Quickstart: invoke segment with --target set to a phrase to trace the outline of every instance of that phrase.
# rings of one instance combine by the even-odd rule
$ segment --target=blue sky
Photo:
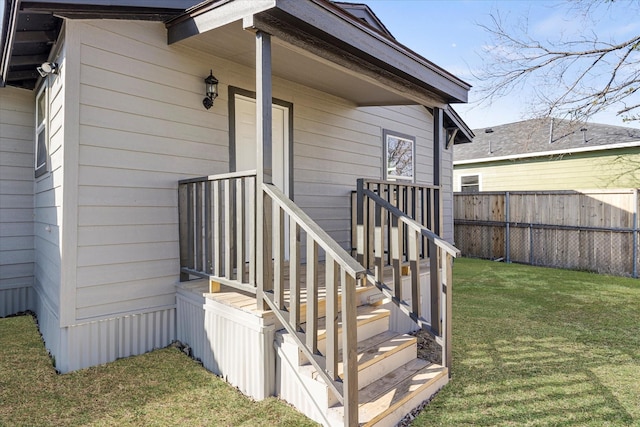
[[[489,24],[489,14],[498,12],[508,23],[528,18],[528,27],[538,39],[555,39],[561,33],[566,36],[577,35],[586,30],[595,32],[601,37],[615,39],[619,41],[640,33],[640,20],[637,7],[631,7],[622,0],[620,7],[600,8],[595,21],[586,21],[568,9],[571,5],[569,1],[465,0],[358,0],[370,7],[398,41],[476,87],[479,83],[473,78],[472,71],[480,68],[483,48],[490,43],[490,37],[478,24]],[[480,128],[527,119],[527,108],[521,100],[527,99],[527,91],[515,92],[488,107],[472,105],[477,98],[472,88],[469,105],[458,105],[454,106],[471,128]],[[612,111],[594,117],[591,121],[615,125],[640,127],[640,123],[632,122],[625,123]]]
[[[595,21],[585,21],[570,11],[572,2],[559,0],[390,0],[344,0],[355,2],[366,3],[386,26],[398,41],[476,87],[478,83],[474,78],[472,72],[479,69],[484,47],[490,43],[490,37],[478,24],[488,24],[491,13],[499,13],[505,21],[514,22],[527,18],[530,30],[540,39],[554,39],[561,33],[568,36],[578,34],[586,29],[594,31],[601,37],[620,41],[640,33],[640,6],[630,4],[623,0],[614,3],[615,7],[607,8],[601,7]],[[528,118],[525,100],[530,99],[526,90],[513,93],[491,105],[475,105],[478,97],[472,88],[469,105],[457,104],[455,108],[471,128],[479,128],[517,121]],[[616,116],[614,110],[594,117],[592,121],[607,124],[640,127],[640,122],[623,123],[621,118]],[[4,2],[0,0],[0,17]]]

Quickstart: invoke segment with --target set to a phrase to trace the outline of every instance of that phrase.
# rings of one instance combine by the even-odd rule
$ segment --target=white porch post
[[[272,278],[272,261],[271,226],[272,209],[271,202],[262,189],[262,183],[271,184],[273,175],[272,166],[272,81],[271,58],[271,39],[270,35],[261,31],[256,31],[256,116],[257,148],[256,153],[257,159],[256,164],[257,168],[256,189],[256,257],[257,309],[268,309],[264,299],[264,291],[272,290],[273,285]]]

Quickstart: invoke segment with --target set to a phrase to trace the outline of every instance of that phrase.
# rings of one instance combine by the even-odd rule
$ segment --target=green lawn
[[[56,375],[31,316],[0,319],[0,426],[158,426],[175,425],[198,426],[294,426],[317,425],[274,397],[257,403],[253,402],[238,391],[210,373],[175,348],[162,349],[140,356],[124,359],[102,366],[63,375]]]
[[[440,392],[414,422],[418,426],[503,425],[640,426],[640,280],[610,277],[586,273],[464,259],[459,259],[454,266],[454,361],[452,381]],[[309,420],[275,398],[253,403],[175,349],[169,348],[66,375],[56,375],[31,317],[0,319],[0,426],[29,425],[222,425],[229,426],[314,425]]]
[[[454,273],[453,352],[454,360],[452,381],[434,399],[414,422],[416,426],[514,425],[549,426],[640,426],[640,281],[581,272],[542,268],[461,258],[455,262]]]

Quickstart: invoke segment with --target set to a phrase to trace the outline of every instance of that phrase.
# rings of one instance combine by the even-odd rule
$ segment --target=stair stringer
[[[342,426],[342,420],[330,419],[328,408],[338,404],[338,400],[332,396],[325,383],[321,380],[312,379],[312,365],[299,366],[300,352],[294,343],[287,342],[281,333],[277,333],[274,342],[274,346],[276,354],[276,389],[278,397],[286,401],[313,420],[325,426]]]

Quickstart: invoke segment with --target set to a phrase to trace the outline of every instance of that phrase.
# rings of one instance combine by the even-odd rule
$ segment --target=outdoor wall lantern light
[[[213,105],[215,99],[218,95],[218,81],[215,76],[212,75],[212,70],[210,70],[210,75],[204,79],[206,87],[206,96],[203,100],[203,104],[206,109],[210,109]]]

